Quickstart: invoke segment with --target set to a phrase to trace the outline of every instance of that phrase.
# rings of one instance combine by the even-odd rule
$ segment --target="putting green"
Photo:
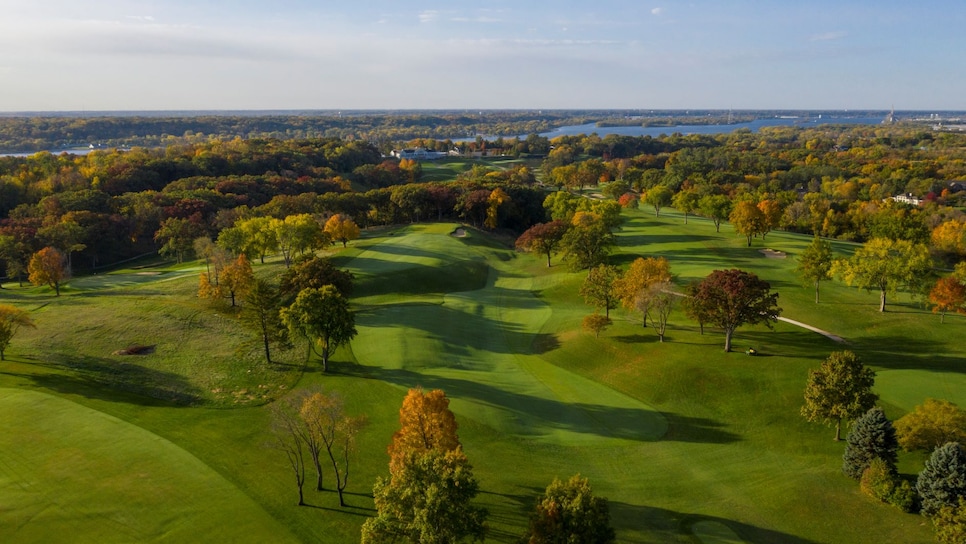
[[[49,542],[53,539],[75,542],[279,542],[295,540],[287,529],[227,480],[187,452],[164,439],[129,423],[58,397],[34,391],[0,388],[0,413],[4,414],[4,431],[0,436],[0,542]]]
[[[509,434],[562,445],[603,445],[614,442],[657,441],[667,430],[667,421],[658,411],[632,398],[546,362],[538,355],[537,349],[552,349],[556,339],[537,334],[553,313],[550,307],[532,294],[532,279],[514,274],[500,259],[490,259],[487,283],[482,289],[444,294],[438,303],[406,301],[370,307],[357,321],[359,335],[353,342],[353,352],[359,363],[375,368],[377,377],[404,387],[440,388],[448,392],[455,412]],[[414,264],[413,253],[420,252],[445,267],[448,259],[464,258],[469,250],[477,261],[481,255],[449,235],[438,235],[442,240],[428,240],[425,234],[418,237],[404,236],[379,243],[380,258],[373,257],[374,250],[364,252],[349,265],[363,275]],[[448,252],[426,247],[451,246]],[[418,249],[412,244],[422,241]]]
[[[876,376],[876,384],[875,389],[883,400],[900,407],[907,411],[911,411],[918,405],[922,405],[927,396],[952,402],[962,407],[966,407],[966,375],[958,372],[927,372],[917,369],[879,371]],[[924,396],[924,392],[930,393]]]

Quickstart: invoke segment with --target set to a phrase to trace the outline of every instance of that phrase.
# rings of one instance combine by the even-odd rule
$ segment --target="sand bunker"
[[[782,259],[786,258],[786,254],[782,251],[778,251],[769,248],[765,249],[761,249],[760,252],[764,254],[766,258]]]

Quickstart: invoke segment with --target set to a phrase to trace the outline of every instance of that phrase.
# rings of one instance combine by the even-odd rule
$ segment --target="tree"
[[[914,410],[896,421],[895,425],[899,443],[904,450],[909,451],[919,450],[930,451],[948,442],[955,442],[966,443],[966,412],[953,403],[945,400],[927,398],[923,404],[916,406]]]
[[[763,213],[754,202],[748,201],[742,201],[735,205],[729,216],[729,220],[737,233],[746,236],[748,248],[752,245],[752,238],[764,233],[765,231],[765,218]]]
[[[237,259],[226,266],[222,270],[219,285],[224,287],[224,289],[230,299],[232,308],[236,303],[236,297],[244,297],[250,289],[254,280],[254,274],[250,263],[245,254],[240,254]]]
[[[642,324],[645,328],[655,292],[651,290],[651,286],[658,283],[663,283],[671,281],[670,265],[666,258],[662,257],[656,258],[652,257],[644,258],[639,257],[633,261],[628,269],[615,283],[615,289],[624,307],[629,310],[642,312]]]
[[[956,278],[951,276],[947,276],[938,279],[928,295],[929,300],[933,305],[933,313],[941,313],[941,323],[944,323],[946,312],[951,310],[960,314],[966,314],[966,286]]]
[[[562,237],[560,245],[564,253],[564,258],[573,270],[587,269],[603,263],[610,251],[616,244],[615,238],[600,216],[591,212],[578,212],[573,216],[572,225]]]
[[[251,258],[258,256],[262,265],[267,254],[278,249],[279,243],[276,231],[273,227],[273,222],[279,220],[269,217],[253,217],[236,222],[234,227],[222,230],[218,237],[218,245],[236,253],[244,253]]]
[[[812,241],[799,256],[796,272],[807,286],[814,285],[815,291],[815,302],[819,304],[819,290],[820,282],[831,278],[832,260],[832,253],[831,244],[816,235]]]
[[[504,204],[512,200],[502,188],[498,187],[491,191],[488,197],[487,202],[486,220],[484,222],[484,226],[491,229],[496,229],[499,225],[499,211]]]
[[[584,297],[586,303],[592,305],[596,308],[605,310],[605,317],[609,318],[609,311],[617,307],[619,296],[615,285],[619,275],[618,269],[612,266],[601,264],[589,270],[588,274],[580,288],[579,294]]]
[[[663,185],[658,185],[646,191],[642,196],[642,200],[654,208],[656,217],[659,217],[661,208],[670,205],[672,201],[673,193],[669,188]]]
[[[672,200],[672,206],[684,215],[686,225],[688,222],[688,216],[698,210],[700,198],[696,190],[691,189],[684,189],[675,194]]]
[[[302,394],[299,409],[299,416],[307,428],[308,443],[312,445],[310,450],[317,473],[317,490],[323,490],[323,480],[320,460],[321,450],[325,450],[331,463],[336,479],[336,489],[339,495],[340,506],[345,506],[344,494],[349,474],[349,455],[353,448],[355,437],[365,423],[365,418],[354,418],[347,415],[341,398],[337,394],[316,390]]]
[[[390,458],[390,472],[397,472],[411,453],[425,453],[432,450],[451,451],[460,447],[455,416],[449,409],[449,400],[441,389],[427,392],[418,388],[410,389],[403,401],[399,414],[400,428],[393,436],[388,451]]]
[[[341,242],[344,248],[347,247],[347,242],[359,238],[360,234],[360,229],[356,223],[349,216],[342,214],[336,214],[329,218],[326,222],[323,230],[332,240]]]
[[[664,281],[652,284],[649,288],[650,309],[655,310],[651,314],[652,325],[659,337],[660,342],[664,343],[669,316],[673,308],[675,302],[679,295],[673,291],[673,285],[668,281]]]
[[[852,479],[859,480],[873,459],[880,458],[894,475],[896,471],[898,442],[896,436],[896,430],[881,408],[876,407],[869,410],[855,422],[846,439],[847,443],[843,458],[843,472]]]
[[[59,288],[63,282],[70,278],[66,265],[66,260],[63,254],[55,248],[49,247],[45,247],[32,256],[28,265],[28,280],[35,285],[47,285],[55,290],[55,295],[59,297]]]
[[[304,506],[304,490],[306,459],[306,443],[308,431],[303,420],[298,415],[298,400],[293,396],[273,404],[271,409],[272,417],[271,427],[273,438],[272,446],[284,453],[295,480],[298,492],[298,506]]]
[[[280,308],[278,291],[264,279],[255,278],[250,288],[244,296],[245,303],[242,309],[241,317],[243,321],[254,327],[258,332],[263,345],[267,364],[272,362],[270,347],[273,343],[287,343],[287,331],[280,317],[279,312]]]
[[[193,249],[194,240],[204,235],[204,228],[196,222],[189,219],[168,217],[160,226],[154,237],[156,242],[162,244],[158,252],[162,255],[174,255],[178,263],[183,262],[185,255]]]
[[[863,365],[859,357],[849,350],[832,352],[819,369],[810,370],[804,395],[805,403],[800,412],[809,421],[822,420],[827,423],[835,423],[835,441],[841,440],[841,420],[851,421],[873,408],[879,396],[872,392],[876,373]]]
[[[949,442],[941,446],[937,447],[926,461],[925,466],[918,476],[916,486],[921,502],[921,511],[923,515],[930,516],[937,514],[943,506],[958,506],[960,500],[966,497],[966,452],[958,442]]]
[[[917,244],[904,240],[892,240],[885,238],[874,238],[856,251],[850,259],[839,259],[833,263],[833,271],[842,277],[847,284],[870,290],[877,289],[880,294],[880,312],[886,312],[886,294],[895,294],[900,287],[914,287],[931,269],[932,264],[928,249],[925,245]]]
[[[517,249],[527,252],[534,252],[547,255],[547,266],[551,267],[551,254],[555,252],[569,226],[565,221],[555,220],[547,223],[541,223],[534,225],[522,234],[516,241],[516,245]]]
[[[392,542],[449,544],[463,541],[469,537],[478,542],[484,539],[486,531],[485,521],[487,514],[486,509],[473,505],[472,501],[479,492],[479,485],[472,473],[472,468],[460,447],[449,451],[433,450],[423,453],[410,453],[400,467],[389,479],[379,478],[374,486],[373,495],[377,513],[375,517],[366,520],[362,528],[362,544]]]
[[[565,483],[555,478],[538,501],[534,511],[530,517],[529,528],[522,540],[528,544],[551,544],[562,543],[605,544],[614,542],[617,536],[611,525],[607,498],[594,496],[588,480],[575,474]]]
[[[8,304],[0,304],[0,361],[5,360],[5,351],[9,346],[13,338],[21,327],[33,328],[37,328],[27,312]]]
[[[723,220],[728,218],[731,210],[731,201],[725,195],[706,195],[699,200],[698,205],[698,209],[702,215],[712,220],[717,232],[720,232],[720,225]]]
[[[295,259],[291,267],[285,270],[282,274],[279,281],[279,291],[283,301],[283,305],[290,305],[302,290],[312,288],[319,289],[326,285],[332,285],[344,296],[348,297],[352,293],[354,276],[351,272],[336,268],[328,257],[311,256],[307,255]]]
[[[599,338],[600,333],[612,324],[612,320],[608,317],[595,312],[584,317],[582,321],[582,326],[586,331],[595,333],[595,338]]]
[[[966,498],[961,497],[956,505],[943,505],[932,518],[937,540],[941,544],[963,544],[966,540]]]
[[[768,232],[780,226],[784,210],[781,204],[778,200],[770,199],[766,199],[759,202],[757,206],[762,215],[762,229],[761,233],[763,241]]]
[[[760,279],[754,274],[736,269],[715,270],[695,287],[690,304],[692,315],[700,315],[706,322],[721,327],[725,333],[725,351],[730,353],[733,333],[739,327],[746,324],[765,324],[769,329],[782,311],[777,305],[778,294],[770,292],[770,284]]]
[[[328,362],[331,351],[349,342],[357,333],[354,323],[354,315],[349,309],[348,302],[334,286],[328,285],[319,289],[309,288],[300,292],[291,306],[281,310],[281,317],[293,336],[301,336],[307,340],[311,350],[322,358],[323,372],[327,371]]]
[[[272,219],[269,224],[269,228],[274,232],[274,236],[277,241],[277,246],[282,253],[286,268],[290,267],[292,256],[296,253],[303,254],[308,250],[327,246],[329,242],[326,234],[316,220],[309,214],[288,215],[284,220],[278,219]]]
[[[6,273],[8,277],[17,279],[20,287],[22,287],[24,277],[28,272],[28,268],[30,257],[32,256],[29,244],[15,236],[9,235],[0,235],[0,258],[6,263]]]

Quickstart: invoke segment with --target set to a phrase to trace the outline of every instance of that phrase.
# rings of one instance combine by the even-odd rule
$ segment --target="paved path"
[[[784,322],[818,333],[838,343],[847,343],[846,340],[841,337],[813,326],[783,317],[778,317],[778,320]]]

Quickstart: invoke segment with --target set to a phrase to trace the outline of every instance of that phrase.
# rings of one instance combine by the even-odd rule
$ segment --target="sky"
[[[0,111],[208,110],[281,109],[841,109],[966,110],[966,5],[961,0],[789,1],[556,0],[463,2],[398,1],[214,0],[0,0]]]

